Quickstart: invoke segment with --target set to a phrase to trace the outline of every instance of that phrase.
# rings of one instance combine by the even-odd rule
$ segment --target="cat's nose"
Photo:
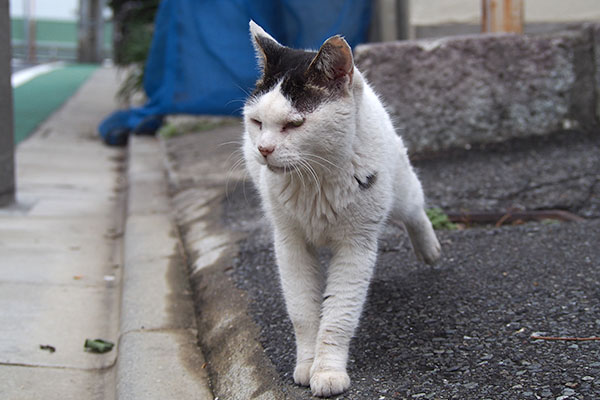
[[[259,145],[258,148],[259,152],[265,157],[266,157],[274,152],[275,148],[275,146],[274,145],[266,146]]]

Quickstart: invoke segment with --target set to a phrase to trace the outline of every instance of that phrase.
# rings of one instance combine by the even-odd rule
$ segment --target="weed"
[[[437,207],[426,209],[426,213],[431,222],[434,229],[438,230],[443,229],[450,230],[454,230],[458,229],[457,225],[450,221],[447,215],[443,211],[443,210]]]

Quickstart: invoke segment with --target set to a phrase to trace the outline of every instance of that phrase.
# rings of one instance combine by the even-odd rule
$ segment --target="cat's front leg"
[[[346,391],[350,385],[350,379],[346,369],[350,342],[358,323],[366,297],[377,254],[376,238],[364,239],[351,240],[334,252],[328,272],[327,284],[324,294],[321,322],[318,335],[314,362],[311,371],[310,387],[314,395],[326,397],[335,395]]]
[[[289,227],[286,227],[275,231],[275,251],[280,273],[281,282],[288,313],[293,324],[296,340],[296,364],[294,372],[294,380],[297,385],[310,386],[310,371],[313,363],[317,334],[319,327],[321,300],[324,288],[324,277],[314,249],[307,244],[299,232]]]

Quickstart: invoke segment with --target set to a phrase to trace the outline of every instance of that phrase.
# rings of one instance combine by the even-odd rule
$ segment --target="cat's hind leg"
[[[392,212],[392,216],[400,219],[404,224],[408,233],[414,251],[418,259],[430,264],[434,264],[441,256],[441,247],[434,231],[431,223],[425,212],[424,205],[424,196],[422,187],[415,173],[407,160],[403,160],[401,167],[398,172],[395,184],[394,194],[395,198]]]
[[[320,311],[325,279],[314,249],[308,245],[298,231],[287,227],[275,232],[275,251],[280,274],[281,283],[288,314],[292,322],[296,339],[296,364],[293,377],[296,384],[309,387],[310,381],[310,371],[313,364],[317,334],[319,327]]]

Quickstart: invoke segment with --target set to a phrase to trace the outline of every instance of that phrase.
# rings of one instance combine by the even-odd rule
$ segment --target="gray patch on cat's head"
[[[251,97],[257,98],[270,91],[281,82],[280,90],[298,111],[305,112],[311,112],[324,102],[349,94],[349,87],[352,81],[354,65],[350,48],[346,41],[340,36],[331,37],[322,45],[318,52],[292,49],[280,44],[257,25],[251,21],[250,30],[259,61],[262,67],[262,74]]]

